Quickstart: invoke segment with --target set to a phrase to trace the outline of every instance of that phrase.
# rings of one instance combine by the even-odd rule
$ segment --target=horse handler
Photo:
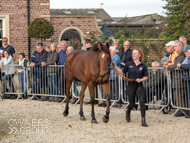
[[[132,53],[132,55],[133,61],[127,62],[124,67],[123,69],[118,68],[114,62],[112,62],[113,66],[113,68],[117,71],[122,74],[126,74],[124,73],[128,72],[128,78],[130,79],[134,79],[134,81],[130,82],[128,82],[127,94],[129,99],[129,103],[128,108],[126,111],[126,119],[129,123],[131,121],[130,114],[131,111],[135,105],[135,95],[137,95],[139,100],[141,113],[142,118],[141,119],[143,128],[149,126],[146,124],[145,117],[145,90],[143,86],[142,82],[147,80],[148,78],[148,73],[147,66],[142,62],[143,60],[143,54],[142,50],[138,49],[134,49]]]

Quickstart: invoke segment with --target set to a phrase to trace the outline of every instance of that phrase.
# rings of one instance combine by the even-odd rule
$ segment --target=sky
[[[125,16],[129,17],[143,15],[157,13],[161,15],[163,15],[164,9],[161,7],[166,5],[166,2],[161,0],[69,0],[64,2],[63,0],[50,0],[50,8],[53,9],[68,9],[73,8],[71,9],[92,8],[101,8],[101,3],[103,3],[102,8],[112,17],[125,17]]]

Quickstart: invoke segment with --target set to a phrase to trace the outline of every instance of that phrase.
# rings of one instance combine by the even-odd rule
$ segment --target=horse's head
[[[98,51],[99,51],[98,58],[100,66],[100,72],[99,74],[101,78],[105,78],[107,73],[109,72],[110,68],[111,58],[109,49],[109,45],[108,42],[106,46],[104,46],[99,43],[96,45],[95,45],[94,49]]]

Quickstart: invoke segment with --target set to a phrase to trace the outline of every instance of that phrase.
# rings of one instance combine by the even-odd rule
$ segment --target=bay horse
[[[69,103],[70,87],[75,77],[82,82],[82,87],[80,93],[80,110],[79,114],[82,121],[86,120],[84,115],[83,112],[83,103],[84,93],[87,86],[88,85],[90,96],[90,100],[92,107],[91,116],[92,118],[91,123],[98,123],[96,120],[94,110],[94,104],[95,100],[94,95],[94,87],[100,84],[101,84],[106,95],[107,103],[106,115],[104,115],[103,120],[104,123],[107,123],[109,121],[109,117],[110,109],[109,110],[111,97],[109,93],[109,81],[110,71],[111,57],[109,49],[109,45],[108,43],[105,47],[99,43],[94,46],[88,51],[80,50],[75,50],[68,55],[65,60],[64,71],[65,69],[66,89],[66,104],[65,109],[63,113],[64,116],[67,116],[69,112]]]

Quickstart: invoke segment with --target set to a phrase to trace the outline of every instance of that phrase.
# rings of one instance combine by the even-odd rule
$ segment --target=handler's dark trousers
[[[139,101],[140,105],[141,115],[143,117],[145,117],[145,90],[142,83],[132,82],[128,82],[128,86],[127,93],[130,105],[129,103],[127,112],[130,113],[133,108],[134,106],[135,108],[135,97],[137,94]]]

